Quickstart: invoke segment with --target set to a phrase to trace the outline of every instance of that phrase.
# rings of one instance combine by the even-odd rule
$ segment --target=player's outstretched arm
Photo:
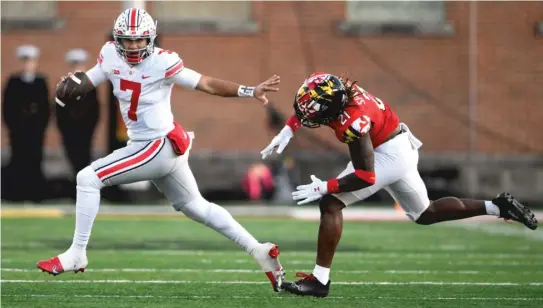
[[[346,192],[362,189],[375,184],[374,161],[373,146],[369,135],[365,134],[359,138],[352,141],[349,145],[350,154],[355,171],[339,179],[335,178],[324,182],[313,175],[311,175],[312,184],[298,186],[296,191],[292,193],[294,200],[301,200],[297,204],[305,204],[319,199],[326,194]]]
[[[292,115],[286,122],[284,127],[279,134],[275,136],[267,147],[261,151],[262,159],[264,159],[275,151],[279,154],[281,154],[288,144],[290,140],[294,135],[294,134],[301,126],[300,122],[296,115]]]
[[[280,82],[280,76],[274,75],[267,80],[254,87],[241,85],[230,81],[223,80],[216,78],[202,75],[196,87],[197,90],[213,95],[225,97],[254,97],[266,105],[269,102],[266,96],[267,92],[276,92],[280,89],[276,87]]]

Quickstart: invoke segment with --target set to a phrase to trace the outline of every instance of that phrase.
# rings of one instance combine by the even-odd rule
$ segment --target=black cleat
[[[303,296],[323,297],[327,297],[329,292],[331,280],[325,286],[315,277],[311,274],[307,274],[299,272],[296,273],[296,277],[302,277],[304,278],[291,283],[287,282],[282,284],[282,289],[287,292],[298,295]]]
[[[501,193],[495,198],[491,201],[499,208],[501,218],[513,220],[519,222],[523,224],[530,229],[533,230],[537,229],[537,224],[538,222],[533,213],[526,207],[519,202],[509,193]]]

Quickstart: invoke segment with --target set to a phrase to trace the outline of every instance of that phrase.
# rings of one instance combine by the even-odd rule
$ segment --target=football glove
[[[302,185],[296,187],[297,191],[292,192],[293,200],[303,200],[296,203],[299,205],[305,204],[319,199],[327,193],[327,182],[319,179],[315,176],[311,175],[312,184]]]
[[[274,137],[269,145],[259,153],[263,154],[262,155],[262,159],[264,159],[268,156],[272,154],[275,149],[278,154],[281,154],[285,148],[288,144],[290,140],[293,136],[294,135],[292,130],[289,126],[285,126],[280,132],[279,134]]]

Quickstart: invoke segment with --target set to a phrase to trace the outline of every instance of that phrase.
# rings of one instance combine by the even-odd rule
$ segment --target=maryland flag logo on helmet
[[[302,124],[307,127],[317,127],[321,125],[325,125],[336,119],[348,103],[346,88],[339,78],[333,75],[325,73],[314,73],[306,79],[299,89],[295,97],[294,108],[297,115],[300,119]]]

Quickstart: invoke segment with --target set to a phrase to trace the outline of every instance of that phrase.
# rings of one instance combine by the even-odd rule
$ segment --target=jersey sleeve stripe
[[[167,71],[171,70],[173,68],[182,61],[180,58],[179,60],[168,68],[165,70]]]
[[[104,63],[103,62],[103,58],[102,54],[99,54],[98,59],[97,57],[97,62],[100,64]]]
[[[182,61],[180,59],[179,61],[168,69],[166,70],[165,77],[169,77],[174,75],[178,73],[184,66]]]

